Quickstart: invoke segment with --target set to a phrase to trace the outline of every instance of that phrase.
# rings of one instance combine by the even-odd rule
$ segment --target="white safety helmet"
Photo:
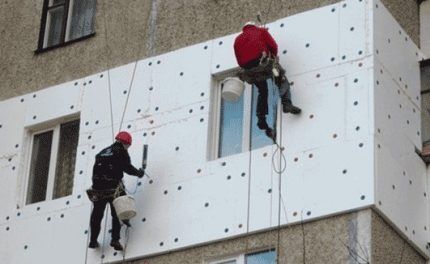
[[[243,27],[245,27],[249,25],[255,26],[258,24],[254,21],[249,21],[245,23]]]

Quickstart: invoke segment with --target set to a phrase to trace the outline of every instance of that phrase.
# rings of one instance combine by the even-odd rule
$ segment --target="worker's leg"
[[[257,107],[256,111],[258,120],[257,123],[258,128],[262,130],[265,130],[266,135],[274,141],[276,140],[276,134],[274,130],[267,124],[266,116],[268,113],[268,90],[267,81],[256,82],[255,84],[258,89]]]
[[[120,233],[121,225],[116,213],[115,209],[113,205],[112,201],[109,201],[110,206],[111,210],[112,222],[112,232],[111,236],[113,241],[118,241],[120,238]]]
[[[97,247],[97,239],[99,235],[101,227],[100,227],[104,214],[104,212],[107,201],[105,198],[101,200],[93,203],[93,210],[91,214],[90,223],[91,232],[90,241],[90,245],[93,245],[93,247]]]
[[[112,222],[112,226],[111,241],[110,245],[116,250],[123,250],[123,248],[119,241],[120,237],[120,235],[121,225],[116,213],[116,211],[113,205],[113,199],[109,201],[109,202],[111,210]]]
[[[267,81],[259,81],[261,82],[256,82],[255,85],[258,88],[257,106],[256,112],[258,120],[257,126],[261,129],[264,130],[268,129],[269,127],[266,121],[266,116],[268,113],[268,102],[267,104],[268,96],[268,92]]]
[[[283,112],[286,113],[299,114],[301,111],[301,109],[293,105],[291,99],[290,84],[285,74],[284,74],[275,78],[275,83],[278,87],[279,89],[279,93],[283,107]]]

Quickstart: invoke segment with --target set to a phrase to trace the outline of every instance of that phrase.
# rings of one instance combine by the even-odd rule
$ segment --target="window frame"
[[[27,153],[28,153],[26,157],[24,174],[23,203],[26,206],[42,202],[50,201],[54,200],[54,193],[58,156],[60,144],[60,136],[61,126],[66,123],[80,120],[80,116],[70,116],[45,125],[37,126],[27,129],[28,141]],[[53,131],[51,145],[49,163],[48,177],[47,182],[45,199],[41,201],[35,202],[30,203],[27,201],[29,192],[29,185],[31,165],[33,152],[34,140],[35,136],[49,131]],[[78,136],[78,143],[79,141],[79,134]]]
[[[213,132],[212,139],[210,158],[210,160],[214,160],[219,159],[224,157],[219,157],[220,146],[221,118],[221,106],[222,96],[223,80],[219,80],[215,85],[215,90],[213,94],[213,115],[214,119],[212,123]],[[244,98],[243,121],[242,124],[243,135],[242,142],[242,148],[241,153],[249,150],[251,132],[244,133],[251,130],[251,117],[252,95],[252,85],[245,83],[245,88],[242,95]]]
[[[276,249],[271,247],[268,248],[264,247],[259,249],[244,253],[237,254],[232,256],[231,255],[229,256],[219,257],[204,261],[204,264],[221,264],[230,261],[236,261],[236,264],[246,264],[246,257],[250,255],[268,252],[272,251],[276,252]]]
[[[76,42],[95,36],[95,31],[89,34],[69,41],[70,33],[70,22],[72,15],[72,7],[75,0],[64,0],[64,3],[50,6],[50,2],[54,0],[44,0],[43,2],[41,22],[40,25],[38,44],[37,51],[36,49],[35,54],[44,52],[69,45]],[[50,46],[46,46],[47,44],[49,28],[50,25],[48,19],[48,12],[51,10],[63,6],[64,10],[62,20],[62,27],[60,37],[60,43]],[[94,14],[93,21],[94,24],[95,15],[97,14]]]
[[[231,73],[220,76],[216,80],[212,87],[216,87],[213,89],[211,102],[212,104],[211,111],[212,109],[212,115],[210,141],[209,159],[207,159],[211,161],[224,158],[229,156],[220,157],[219,154],[220,146],[221,112],[222,88],[223,82],[226,78],[235,76]],[[243,122],[242,127],[243,131],[242,148],[241,152],[235,154],[245,153],[243,152],[252,151],[251,147],[251,143],[252,107],[252,97],[253,85],[249,84],[245,82],[245,87],[242,96],[244,96]],[[280,121],[281,116],[279,98],[276,98],[277,102],[278,102],[276,110],[276,130],[279,131]],[[277,139],[279,136],[277,134]]]

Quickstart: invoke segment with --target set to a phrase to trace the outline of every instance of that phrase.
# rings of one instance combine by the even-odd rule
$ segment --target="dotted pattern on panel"
[[[420,52],[383,5],[380,1],[374,1],[373,5],[375,29],[375,65],[374,72],[375,130],[376,140],[375,144],[376,154],[376,204],[378,209],[405,235],[426,255],[430,254],[428,246],[428,225],[429,221],[428,208],[426,166],[419,156],[415,153],[415,149],[421,150],[421,136],[420,71],[418,62],[421,58]]]
[[[83,263],[85,258],[86,239],[85,228],[87,225],[87,220],[86,215],[90,208],[85,206],[70,209],[66,212],[62,211],[53,213],[42,213],[37,216],[29,218],[23,216],[18,220],[14,221],[9,227],[10,239],[8,242],[12,253],[7,263],[30,263],[37,259],[43,259],[49,263],[59,262],[66,263]],[[68,243],[74,244],[74,247],[67,246]],[[69,239],[64,240],[65,236]],[[55,250],[55,254],[51,253]]]
[[[364,138],[358,141],[341,142],[325,147],[287,155],[287,165],[290,169],[284,173],[282,186],[283,198],[287,203],[288,222],[291,223],[322,216],[329,212],[340,212],[346,210],[352,206],[361,207],[373,204],[373,190],[372,186],[373,178],[371,163],[373,158],[373,150],[370,138]],[[342,196],[342,200],[337,198]]]
[[[209,42],[184,48],[177,52],[171,52],[157,57],[149,61],[148,66],[152,72],[152,81],[146,86],[150,88],[150,95],[151,107],[148,114],[155,114],[173,110],[177,111],[188,106],[204,101],[208,100],[209,93],[211,85],[210,64],[212,48]],[[202,92],[206,96],[201,96]],[[193,63],[190,63],[191,58]]]
[[[196,170],[205,168],[206,159],[207,141],[206,134],[208,123],[203,116],[196,116],[178,123],[172,123],[151,131],[147,136],[147,142],[150,147],[155,146],[149,150],[151,153],[148,158],[148,172],[158,178],[157,183],[164,184],[181,181],[190,178],[199,176]],[[173,136],[171,131],[176,131]]]
[[[376,129],[375,133],[378,138],[391,149],[392,155],[398,159],[414,150],[414,146],[421,145],[421,114],[419,109],[407,97],[403,91],[380,64],[376,62],[375,67],[375,79],[374,83],[375,103],[375,119]]]
[[[76,114],[79,113],[81,105],[80,104],[81,87],[78,82],[68,82],[39,91],[32,95],[28,95],[28,99],[23,98],[19,101],[25,105],[25,126],[30,126],[37,125],[58,118]]]
[[[374,36],[375,40],[374,47],[374,52],[377,60],[382,64],[385,69],[385,74],[389,74],[391,77],[408,97],[411,102],[415,104],[418,109],[421,109],[420,98],[420,74],[418,61],[422,59],[420,51],[409,37],[380,1],[374,1],[373,12],[374,10],[374,25],[375,23]]]
[[[282,141],[286,149],[287,170],[282,176],[282,210],[278,211],[278,175],[274,170],[280,153],[275,155],[275,145],[207,162],[208,133],[212,128],[209,118],[213,80],[237,67],[232,47],[235,34],[129,64],[67,84],[58,86],[52,94],[60,116],[81,111],[81,127],[73,195],[68,197],[26,207],[8,214],[5,223],[18,234],[26,233],[12,245],[17,248],[26,247],[22,254],[17,254],[17,263],[26,263],[30,250],[34,259],[43,258],[49,244],[39,243],[50,237],[52,244],[73,232],[68,241],[79,245],[75,258],[87,252],[88,264],[121,260],[122,255],[109,247],[111,223],[110,215],[106,217],[99,240],[102,244],[100,250],[86,250],[89,204],[84,191],[90,186],[94,155],[112,142],[112,123],[114,132],[118,131],[125,108],[127,104],[122,127],[133,134],[133,145],[129,150],[132,162],[137,167],[141,161],[141,144],[149,144],[148,178],[125,177],[126,186],[135,196],[138,214],[132,221],[133,228],[128,237],[127,258],[134,258],[230,237],[276,226],[281,212],[281,224],[292,223],[373,204],[372,171],[373,158],[370,137],[369,69],[373,68],[373,60],[369,57],[369,39],[365,0],[343,2],[280,20],[268,25],[279,44],[281,62],[286,68],[292,87],[293,101],[304,110],[301,116],[282,115]],[[50,117],[42,107],[37,113],[26,112],[25,102],[35,99],[39,105],[47,98],[40,93],[13,99],[13,105],[22,105],[22,124],[35,124]],[[12,159],[13,166],[18,166],[14,156],[21,150],[22,140],[20,135],[7,152]],[[10,125],[1,119],[0,133]],[[71,255],[60,250],[53,258]],[[41,225],[41,230],[33,230],[34,224]],[[66,87],[72,88],[73,93],[65,92]],[[63,228],[70,225],[80,230]],[[46,230],[47,236],[37,235]],[[333,191],[334,185],[343,187]],[[67,95],[66,103],[60,99]],[[110,103],[112,98],[112,121]]]
[[[15,98],[4,101],[0,103],[1,110],[0,113],[0,137],[8,140],[2,144],[2,148],[0,150],[0,157],[14,160],[14,162],[17,162],[19,158],[18,154],[21,150],[24,133],[23,129],[24,125],[25,115],[26,108],[24,103],[25,101],[24,97],[19,98]],[[13,113],[11,113],[11,109],[13,109]]]
[[[379,210],[394,223],[398,230],[404,234],[417,245],[424,254],[430,254],[430,249],[427,247],[429,227],[428,200],[427,189],[426,170],[422,161],[415,153],[405,154],[401,160],[396,159],[392,154],[391,150],[378,139],[375,143],[376,153],[376,189],[377,193],[376,200],[376,205]]]
[[[251,153],[251,158],[250,179],[251,183],[250,196],[250,209],[249,230],[250,232],[277,225],[278,221],[278,186],[279,176],[273,169],[272,158],[278,169],[279,165],[279,155],[273,156],[276,146],[267,146],[263,148],[255,150]],[[296,203],[288,200],[288,204],[291,202],[295,204]]]
[[[207,169],[198,169],[196,172],[199,176],[189,180],[167,185],[156,184],[144,181],[143,186],[143,191],[138,191],[135,197],[137,205],[138,215],[131,221],[136,227],[130,235],[127,251],[127,256],[134,257],[149,253],[160,252],[188,245],[192,243],[201,243],[216,239],[237,235],[246,231],[246,221],[248,178],[248,169],[249,153],[244,153],[229,157],[228,162],[216,161],[209,163]],[[194,227],[191,231],[187,226]],[[144,244],[144,249],[139,245]],[[207,227],[210,222],[210,228]]]
[[[368,116],[369,111],[368,84],[368,70],[359,71],[360,67],[348,67],[351,74],[340,75],[336,76],[333,72],[337,70],[337,67],[330,68],[323,71],[312,72],[292,79],[294,83],[293,88],[296,92],[292,93],[293,101],[300,106],[304,106],[300,117],[289,115],[284,115],[282,124],[284,133],[283,138],[284,143],[290,151],[294,152],[322,146],[345,140],[360,137],[369,133],[368,126],[369,121]]]
[[[0,198],[0,225],[7,223],[11,215],[15,212],[16,204],[15,196],[16,196],[15,192],[15,188],[9,188],[10,190],[5,189],[1,191]],[[16,166],[14,160],[11,158],[0,158],[0,186],[17,186],[17,179]]]

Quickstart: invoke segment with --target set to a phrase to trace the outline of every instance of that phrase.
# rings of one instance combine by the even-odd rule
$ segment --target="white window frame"
[[[65,118],[53,124],[43,126],[43,128],[39,127],[35,127],[27,130],[27,134],[29,139],[28,149],[27,153],[25,170],[24,185],[24,192],[23,203],[26,205],[30,205],[35,203],[27,203],[29,184],[31,164],[31,161],[33,153],[34,138],[36,135],[44,133],[49,131],[53,131],[51,146],[50,162],[49,169],[46,193],[45,199],[41,202],[53,200],[57,162],[60,140],[60,133],[62,124],[74,121],[80,120],[80,118],[75,116],[73,117]]]
[[[220,159],[226,157],[219,157],[219,152],[221,117],[221,109],[222,87],[222,83],[225,78],[232,77],[229,75],[223,76],[222,80],[217,80],[213,86],[216,89],[213,89],[211,104],[212,102],[212,120],[211,125],[212,131],[210,135],[211,140],[210,144],[209,156],[209,160],[215,160]],[[252,94],[253,86],[245,82],[245,87],[242,96],[244,96],[243,125],[243,130],[242,149],[240,153],[251,151],[251,139],[250,141],[251,133],[251,122]],[[277,127],[276,128],[277,130],[280,123],[281,114],[280,116],[280,104],[278,103],[277,111],[276,115],[277,123],[276,121]],[[277,97],[276,100],[280,100]]]
[[[68,12],[66,22],[65,37],[64,42],[66,42],[70,41],[70,35],[71,21],[74,3],[74,0],[70,0],[68,8]],[[47,43],[48,45],[48,40],[50,29],[51,23],[51,16],[48,11],[46,19],[46,22],[44,35],[43,48],[48,48]],[[49,0],[49,5],[50,7],[53,3],[53,0]]]
[[[235,256],[223,257],[205,261],[204,264],[222,264],[231,261],[236,261],[236,264],[246,264],[246,256],[254,254],[262,253],[273,250],[273,251],[277,252],[276,251],[274,248],[266,249],[268,248],[263,249],[265,248],[258,250],[246,253],[243,253]]]
[[[244,264],[245,262],[245,254],[241,254],[241,255],[234,257],[225,258],[214,261],[207,262],[204,264],[222,264],[231,261],[236,261],[236,264]]]

